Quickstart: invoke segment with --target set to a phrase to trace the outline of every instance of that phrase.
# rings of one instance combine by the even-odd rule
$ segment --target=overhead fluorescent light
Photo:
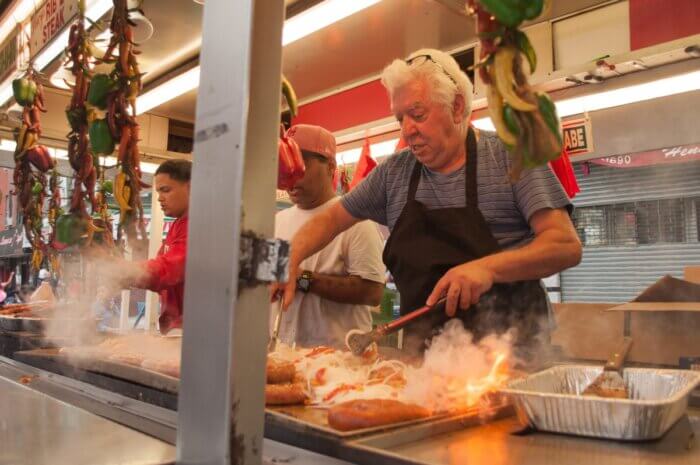
[[[377,158],[393,154],[396,146],[399,140],[398,138],[376,143],[370,145],[370,153],[373,159],[378,159]],[[362,151],[362,147],[352,149],[343,151],[337,153],[336,156],[337,165],[340,166],[355,163],[359,160]]]
[[[694,71],[644,83],[578,97],[562,100],[555,102],[558,115],[562,118],[574,115],[660,98],[687,92],[700,90],[700,71]],[[495,129],[489,116],[472,121],[473,126],[483,130],[495,131]]]
[[[700,90],[700,71],[694,71],[645,83],[608,91],[601,92],[590,95],[563,100],[556,103],[558,114],[562,117],[624,105],[678,94],[696,90]]]
[[[372,5],[381,0],[326,0],[285,21],[283,32],[283,46],[295,41]],[[142,114],[198,87],[199,81],[200,67],[197,66],[149,91],[138,97],[137,104],[137,114]]]
[[[176,76],[151,90],[141,95],[137,99],[137,114],[141,114],[164,103],[188,92],[196,88],[199,84],[200,66],[197,66]]]
[[[140,166],[141,172],[149,174],[154,174],[159,166],[159,164],[148,162],[141,161]],[[107,166],[112,167],[117,165],[118,161],[116,157],[112,156],[102,157],[101,164]]]
[[[326,0],[287,20],[284,25],[283,36],[283,45],[286,45],[379,2],[381,0]],[[138,115],[145,112],[196,88],[199,84],[199,65],[142,95],[138,98],[137,107]],[[68,41],[68,28],[34,59],[36,69],[41,70],[54,60],[64,49]],[[88,3],[86,15],[94,21],[104,15],[112,6],[112,0],[94,0]],[[5,102],[12,96],[11,79],[7,79],[0,88],[0,101]],[[24,2],[32,6],[32,1]]]
[[[283,32],[283,38],[282,42],[283,46],[287,45],[360,11],[379,2],[380,0],[326,0],[314,6],[285,21]]]

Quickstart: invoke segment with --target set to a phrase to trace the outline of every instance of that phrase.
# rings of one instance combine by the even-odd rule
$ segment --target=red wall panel
[[[638,49],[692,35],[700,33],[700,0],[629,0],[630,26],[630,43],[632,51]]]
[[[338,131],[387,117],[391,115],[389,100],[386,92],[379,79],[329,96],[300,107],[298,116],[293,120],[293,124],[313,124],[321,126],[332,132]]]

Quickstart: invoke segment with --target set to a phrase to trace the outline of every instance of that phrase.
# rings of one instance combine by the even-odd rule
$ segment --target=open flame
[[[456,378],[449,381],[447,385],[448,398],[452,405],[450,410],[463,410],[475,406],[481,402],[486,394],[494,392],[501,388],[508,381],[509,377],[506,361],[507,356],[503,352],[496,355],[495,360],[488,374],[481,378],[469,379]]]
[[[510,378],[511,338],[509,334],[499,336],[493,335],[484,338],[475,344],[471,335],[460,323],[447,326],[443,332],[433,340],[430,348],[426,351],[423,363],[419,368],[410,369],[407,375],[407,385],[404,392],[406,401],[412,402],[430,409],[435,413],[462,411],[474,408],[487,408],[493,399],[489,394],[501,389]]]

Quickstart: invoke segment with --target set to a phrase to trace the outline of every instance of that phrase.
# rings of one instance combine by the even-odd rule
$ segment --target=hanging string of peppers
[[[489,113],[498,135],[509,151],[512,163],[510,173],[511,181],[518,180],[523,170],[544,164],[559,157],[563,146],[561,127],[554,104],[546,93],[534,91],[528,82],[528,75],[523,64],[523,57],[527,60],[530,73],[534,73],[537,63],[536,53],[526,34],[517,28],[526,20],[532,20],[540,16],[547,7],[548,0],[468,0],[468,11],[476,17],[477,31],[481,47],[480,61],[477,65],[480,77],[487,85],[487,96]]]
[[[113,185],[102,183],[101,198],[111,190],[120,209],[120,216],[118,237],[123,237],[124,232],[129,241],[146,237],[142,205],[139,193],[142,187],[150,187],[143,183],[140,166],[139,137],[139,126],[136,120],[136,99],[142,87],[142,76],[135,56],[139,53],[133,40],[133,24],[130,20],[126,0],[114,0],[114,8],[110,26],[111,36],[106,52],[98,61],[115,64],[110,74],[98,74],[92,79],[88,101],[105,112],[104,118],[94,119],[91,123],[89,133],[93,152],[97,154],[111,154],[118,140],[118,172],[115,177]],[[118,57],[113,56],[118,50]]]
[[[61,206],[61,198],[60,181],[56,163],[55,162],[49,180],[49,197],[48,220],[51,229],[48,244],[48,256],[51,269],[56,276],[60,275],[61,269],[58,251],[56,247],[57,241],[57,220],[63,214],[63,210]]]
[[[13,94],[17,103],[23,107],[21,125],[17,133],[14,157],[15,165],[13,180],[19,203],[26,237],[32,246],[32,257],[31,262],[33,271],[39,269],[49,249],[42,233],[44,204],[46,196],[46,173],[55,167],[55,161],[50,155],[46,147],[37,143],[41,135],[40,112],[45,112],[44,103],[43,86],[38,81],[38,74],[30,65],[25,76],[13,81]]]
[[[78,5],[80,14],[69,30],[69,42],[66,51],[68,58],[66,66],[74,77],[75,84],[66,83],[72,88],[72,95],[66,114],[70,128],[68,136],[68,156],[70,165],[74,171],[73,180],[73,187],[68,214],[62,215],[56,220],[57,226],[56,243],[58,248],[62,248],[80,243],[84,246],[90,246],[96,232],[103,232],[103,229],[96,226],[87,209],[86,200],[94,212],[98,207],[95,195],[95,188],[99,166],[90,150],[88,135],[89,120],[95,117],[94,111],[86,105],[92,74],[92,53],[96,50],[89,37],[85,28],[85,2],[81,0]]]

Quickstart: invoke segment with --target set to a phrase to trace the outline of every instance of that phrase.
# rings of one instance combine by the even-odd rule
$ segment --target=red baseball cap
[[[336,152],[336,144],[335,139],[331,132],[319,126],[303,124],[299,124],[290,128],[286,135],[296,141],[300,149],[316,153],[329,159],[335,160]]]

